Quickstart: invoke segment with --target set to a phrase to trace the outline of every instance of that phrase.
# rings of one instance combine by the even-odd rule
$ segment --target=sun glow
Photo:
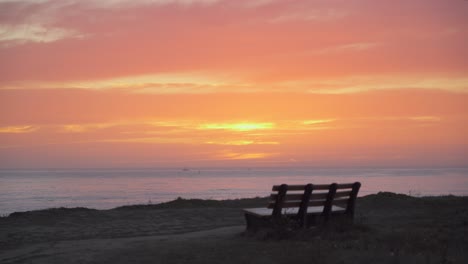
[[[204,124],[199,126],[199,129],[206,130],[223,130],[242,131],[263,130],[272,129],[275,127],[275,123],[211,123],[209,124]]]
[[[227,153],[222,153],[221,155],[217,156],[222,159],[235,160],[240,160],[257,159],[261,159],[273,156],[274,155],[276,154],[271,153],[241,153],[229,152],[225,152]]]
[[[234,146],[253,145],[279,145],[279,142],[269,141],[264,141],[244,140],[235,140],[233,141],[211,141],[205,142],[206,144],[219,145],[230,145]]]

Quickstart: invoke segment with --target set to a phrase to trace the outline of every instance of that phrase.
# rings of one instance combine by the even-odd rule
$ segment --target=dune
[[[0,218],[0,263],[7,263],[465,263],[468,259],[468,197],[447,196],[418,198],[392,193],[380,193],[359,198],[357,204],[356,224],[349,228],[340,227],[283,232],[279,235],[275,230],[249,234],[244,233],[244,220],[240,208],[265,205],[267,199],[261,198],[219,201],[178,199],[164,204],[127,206],[108,210],[96,210],[84,208],[59,208],[19,213]]]

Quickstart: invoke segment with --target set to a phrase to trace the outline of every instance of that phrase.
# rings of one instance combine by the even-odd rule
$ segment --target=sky
[[[32,0],[0,0],[0,168],[45,168],[275,166],[360,167],[468,167],[468,22],[468,0],[398,0],[386,1],[364,0],[294,1],[282,0]]]

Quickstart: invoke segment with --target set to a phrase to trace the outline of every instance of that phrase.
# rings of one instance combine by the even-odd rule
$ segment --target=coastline
[[[358,196],[363,196],[384,191],[407,194],[414,196],[445,195],[468,195],[468,168],[456,168],[436,169],[432,168],[396,169],[351,169],[339,168],[335,169],[287,168],[278,169],[254,168],[250,170],[225,168],[209,169],[191,170],[186,172],[155,168],[155,169],[124,170],[116,169],[99,169],[36,170],[24,171],[20,170],[0,171],[0,215],[4,216],[17,211],[26,211],[57,207],[85,207],[99,209],[110,209],[125,205],[168,202],[181,196],[185,198],[221,200],[269,196],[271,185],[284,183],[293,184],[313,183],[350,182],[358,181],[363,184]]]

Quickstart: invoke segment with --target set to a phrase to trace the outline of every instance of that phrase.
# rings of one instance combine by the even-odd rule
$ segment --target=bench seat
[[[254,215],[260,217],[271,217],[273,212],[273,209],[265,208],[249,208],[247,209],[243,209],[244,213]],[[311,207],[307,207],[307,214],[309,215],[316,214],[318,215],[322,213],[324,208],[323,206],[315,206]],[[283,208],[282,211],[282,215],[297,215],[299,210],[298,206],[295,208]],[[343,212],[347,209],[342,207],[336,206],[332,206],[332,213],[335,212]]]

